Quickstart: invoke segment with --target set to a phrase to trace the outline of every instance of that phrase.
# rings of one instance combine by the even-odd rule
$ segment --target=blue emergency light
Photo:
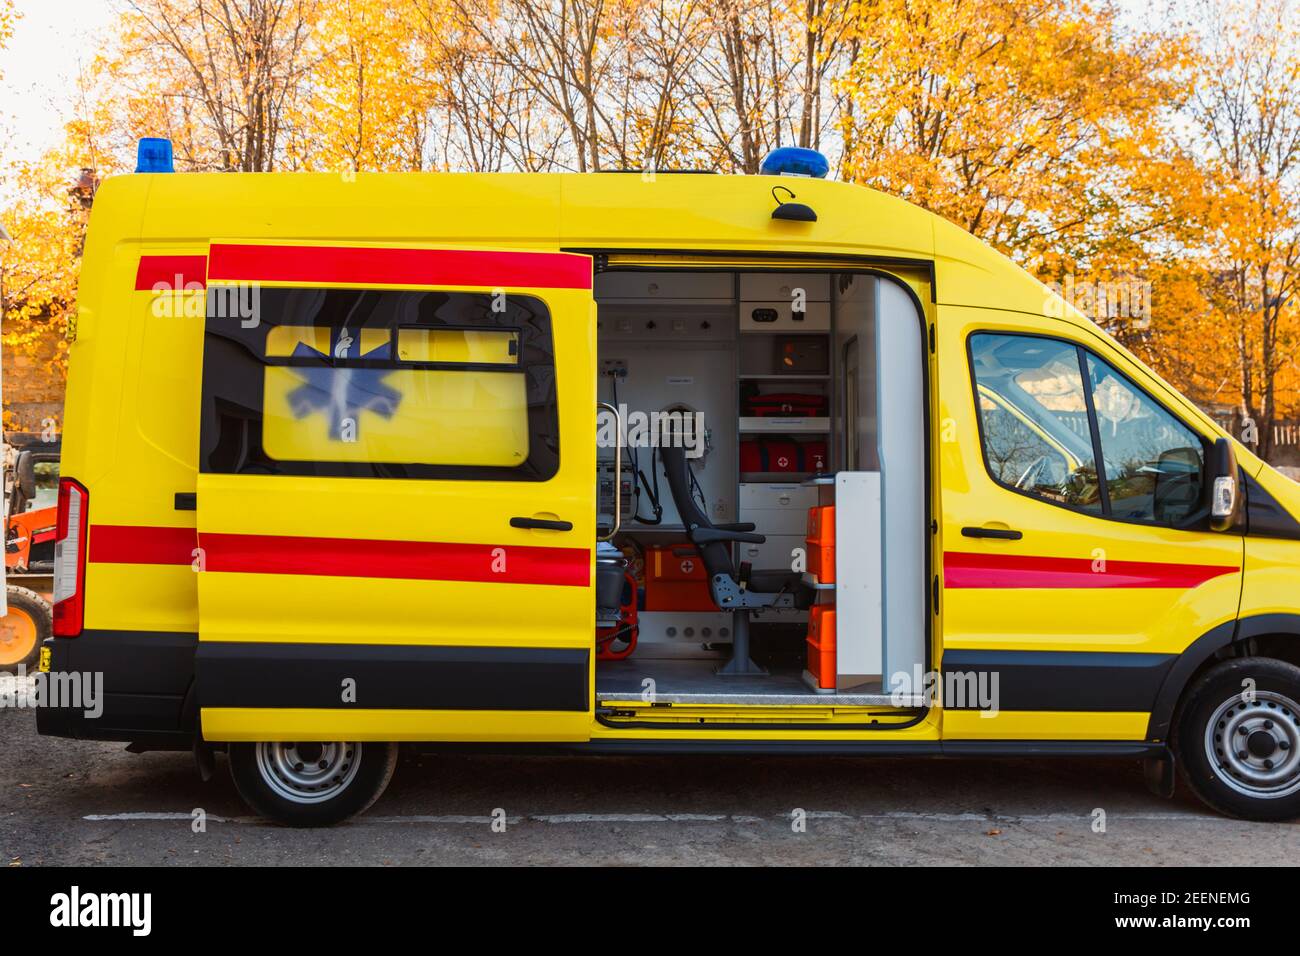
[[[761,163],[760,175],[787,175],[821,179],[828,175],[830,167],[828,159],[818,151],[800,147],[780,147],[770,152]]]
[[[138,141],[137,166],[134,172],[141,173],[169,173],[174,172],[173,152],[171,143],[167,138],[145,137]]]

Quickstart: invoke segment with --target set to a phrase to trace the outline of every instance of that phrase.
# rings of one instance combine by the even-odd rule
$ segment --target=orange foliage
[[[135,140],[147,134],[171,137],[181,170],[298,170],[711,168],[750,173],[775,144],[796,143],[824,150],[841,176],[903,196],[964,226],[1048,281],[1086,294],[1080,304],[1193,399],[1267,423],[1300,412],[1300,321],[1294,300],[1300,275],[1300,64],[1291,0],[1192,0],[1190,23],[1127,28],[1112,0],[482,0],[133,0],[93,61],[63,149],[8,165],[20,199],[3,217],[15,243],[1,250],[6,348],[23,349],[60,332],[75,304],[75,284],[85,209],[70,189],[84,166],[98,177],[131,168]],[[12,24],[11,0],[0,0],[0,48]]]

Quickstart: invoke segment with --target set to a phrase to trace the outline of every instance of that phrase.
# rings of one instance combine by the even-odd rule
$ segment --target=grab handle
[[[609,403],[598,402],[597,407],[608,411],[614,416],[615,433],[613,481],[614,517],[609,533],[605,535],[597,535],[596,541],[609,541],[618,533],[621,523],[621,502],[622,498],[621,481],[622,445],[623,425],[618,409]]]

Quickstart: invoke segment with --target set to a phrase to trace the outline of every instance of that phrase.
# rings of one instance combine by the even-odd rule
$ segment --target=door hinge
[[[932,580],[933,606],[934,615],[938,615],[939,611],[940,584],[938,575],[935,575]]]
[[[192,492],[177,492],[174,497],[174,510],[183,511],[195,511],[197,507],[197,500],[196,493]]]
[[[930,324],[929,329],[929,349],[933,355],[936,351],[936,327],[934,324]]]

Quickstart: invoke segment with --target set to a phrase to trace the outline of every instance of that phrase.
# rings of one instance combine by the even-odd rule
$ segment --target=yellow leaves
[[[79,196],[69,190],[76,181],[75,153],[54,149],[37,162],[16,164],[10,172],[9,179],[20,187],[12,204],[5,210],[4,225],[12,241],[0,244],[0,311],[3,315],[3,350],[32,357],[52,355],[51,374],[61,378],[66,357],[64,334],[68,314],[74,307],[86,213]]]
[[[422,140],[437,90],[424,61],[427,49],[412,43],[410,10],[383,0],[338,0],[315,23],[309,55],[314,65],[310,90],[289,106],[288,115],[291,128],[310,131],[310,135],[294,137],[289,144],[290,163],[306,170],[397,170],[424,167],[423,156],[411,147]]]

